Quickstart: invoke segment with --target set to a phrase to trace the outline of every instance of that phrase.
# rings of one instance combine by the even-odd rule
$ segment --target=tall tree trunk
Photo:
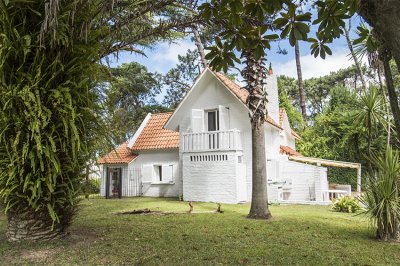
[[[380,59],[377,65],[377,71],[379,84],[380,92],[382,93],[385,104],[385,110],[387,122],[387,145],[390,145],[391,133],[391,124],[390,119],[391,121],[390,110],[390,105],[387,99],[387,96],[385,91],[384,88],[381,75],[381,67]]]
[[[383,62],[386,85],[388,92],[389,100],[393,116],[395,126],[397,135],[398,142],[399,144],[400,136],[400,110],[398,98],[394,85],[391,71],[389,62],[390,58],[388,56],[386,52],[383,52],[381,58],[382,56],[382,62]]]
[[[305,100],[304,83],[303,82],[301,66],[300,58],[300,54],[299,45],[298,41],[296,41],[295,46],[295,52],[296,64],[298,80],[299,98],[301,110],[303,118],[304,121],[308,120],[307,119],[306,107]]]
[[[197,25],[193,25],[195,26],[192,26],[192,31],[194,35],[195,43],[196,46],[201,59],[201,62],[204,69],[208,66],[208,63],[205,57],[205,53],[203,44],[201,40]]]
[[[252,133],[252,197],[251,208],[247,218],[260,219],[267,219],[271,217],[271,214],[268,207],[267,184],[266,171],[265,138],[264,125],[267,114],[266,104],[267,100],[267,96],[264,87],[267,73],[263,63],[263,59],[255,60],[251,51],[246,51],[242,54],[246,59],[246,65],[242,73],[243,78],[245,79],[247,84],[246,88],[249,92],[249,96],[247,103],[250,113]]]
[[[34,241],[41,240],[49,240],[65,236],[65,231],[72,219],[73,213],[68,211],[67,208],[61,222],[52,224],[52,220],[47,210],[42,210],[40,211],[34,210],[29,206],[23,205],[25,206],[20,205],[12,208],[7,214],[8,224],[7,237],[9,241],[34,240]]]
[[[373,27],[378,37],[386,46],[390,51],[396,63],[400,72],[400,15],[400,5],[398,0],[361,0],[358,13]]]
[[[364,91],[366,88],[366,83],[364,77],[363,71],[362,70],[361,65],[353,48],[352,42],[351,41],[349,32],[351,27],[349,23],[349,28],[346,28],[346,26],[342,27],[344,31],[344,35],[346,39],[347,45],[350,51],[352,57],[356,66],[358,74],[359,74],[363,89]]]

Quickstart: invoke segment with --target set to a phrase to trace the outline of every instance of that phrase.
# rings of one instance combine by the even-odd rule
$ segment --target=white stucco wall
[[[238,171],[237,161],[238,153],[230,151],[232,152],[215,152],[183,153],[183,200],[188,201],[219,202],[226,203],[237,203],[245,199],[244,190],[238,190],[239,187],[243,188],[245,180],[243,177],[236,178],[241,174],[240,170]],[[223,159],[205,159],[206,156],[227,156]]]
[[[275,121],[279,123],[279,96],[277,80],[277,76],[275,75],[267,75],[265,89],[268,95],[267,97],[268,99],[267,107],[268,113]]]
[[[289,161],[282,156],[279,160],[275,160],[268,162],[268,179],[270,182],[279,181],[287,181],[287,183],[291,183],[291,185],[286,185],[285,199],[289,201],[301,202],[302,201],[313,201],[322,202],[322,191],[328,189],[327,172],[327,168],[312,165]],[[268,187],[268,196],[269,200],[275,201],[279,199],[279,191],[277,185],[270,185]]]
[[[265,127],[265,138],[266,152],[266,156],[267,160],[276,158],[279,156],[280,148],[280,135],[279,130],[272,126],[267,124]]]
[[[173,165],[173,184],[158,184],[154,182],[152,183],[142,183],[142,196],[161,197],[178,197],[180,193],[181,179],[179,168],[179,153],[177,148],[172,150],[162,150],[146,151],[138,152],[139,155],[134,162],[130,164],[130,168],[138,168],[142,171],[144,165]]]

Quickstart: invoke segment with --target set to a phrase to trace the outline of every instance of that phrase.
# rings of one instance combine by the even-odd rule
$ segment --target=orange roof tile
[[[218,72],[214,72],[214,73],[226,87],[232,91],[242,102],[246,104],[247,99],[249,95],[249,93],[246,89],[242,88],[236,83],[234,82],[225,75],[222,73]]]
[[[294,156],[302,156],[301,153],[300,153],[288,146],[281,145],[280,148],[280,153],[283,154]]]
[[[280,108],[279,121],[280,119],[279,123],[282,128],[283,128],[283,124],[284,116],[286,112],[287,111],[283,108]],[[297,140],[301,140],[301,138],[292,128],[291,131],[291,135],[295,137]]]
[[[246,104],[249,93],[246,89],[242,88],[236,83],[234,82],[225,75],[223,73],[217,72],[213,72],[218,78],[230,91],[234,93],[237,98],[241,100],[244,104]],[[266,119],[266,122],[280,129],[283,129],[272,117],[268,115]]]
[[[266,119],[266,123],[267,122],[272,125],[282,130],[283,130],[283,127],[278,124],[272,117],[268,115]]]
[[[284,117],[285,112],[286,112],[284,108],[280,108],[279,111],[279,124],[282,128],[283,127],[283,123]]]
[[[293,135],[297,140],[301,140],[301,137],[293,130],[291,130],[291,135]]]
[[[164,149],[179,148],[179,132],[177,132],[163,128],[165,124],[169,118],[172,114],[172,111],[167,113],[162,113],[152,114],[149,120],[145,126],[131,149],[134,150],[143,150]]]
[[[129,149],[128,144],[128,142],[126,142],[117,147],[117,148],[98,160],[97,163],[100,164],[125,164],[129,163],[135,159],[138,155],[133,153],[131,149]]]

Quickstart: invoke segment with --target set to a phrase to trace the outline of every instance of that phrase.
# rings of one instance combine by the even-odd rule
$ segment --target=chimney
[[[265,89],[267,93],[267,97],[268,101],[267,105],[268,115],[272,117],[275,121],[279,123],[279,94],[278,89],[277,76],[273,74],[272,68],[270,63],[270,65],[266,79]]]
[[[272,65],[270,62],[269,67],[268,74],[271,75],[273,75]]]

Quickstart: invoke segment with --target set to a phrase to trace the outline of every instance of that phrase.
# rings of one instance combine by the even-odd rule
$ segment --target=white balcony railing
[[[236,129],[231,129],[233,130],[219,131],[200,132],[194,133],[183,133],[183,152],[205,151],[218,150],[241,150],[242,148],[240,133],[240,131]]]

